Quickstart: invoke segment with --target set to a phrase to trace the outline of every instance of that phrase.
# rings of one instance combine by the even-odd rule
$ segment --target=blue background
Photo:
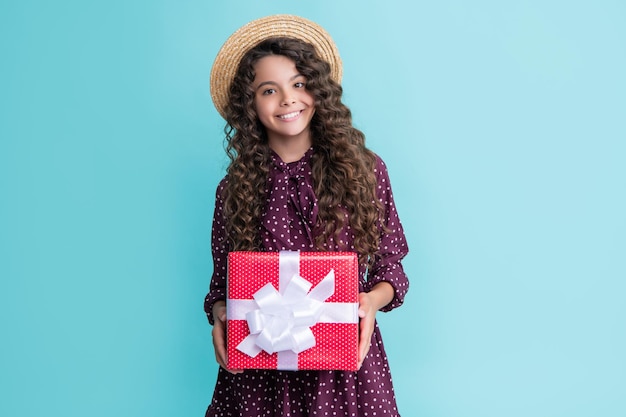
[[[626,5],[619,1],[383,1],[204,1],[142,0],[76,1],[7,0],[0,2],[0,416],[201,416],[210,400],[216,371],[210,334],[201,306],[211,275],[210,228],[215,187],[224,172],[223,123],[211,103],[208,89],[210,65],[223,41],[244,22],[272,13],[295,13],[317,21],[335,37],[344,62],[345,100],[372,148],[386,160],[412,252],[404,264],[413,284],[402,309],[379,315],[403,416],[455,417],[548,416],[626,416],[626,80]]]

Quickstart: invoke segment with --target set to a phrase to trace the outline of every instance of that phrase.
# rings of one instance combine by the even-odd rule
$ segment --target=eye
[[[270,95],[275,93],[276,91],[275,89],[271,88],[265,90],[261,93],[264,95]]]
[[[294,85],[295,88],[304,88],[306,84],[303,82],[296,82]]]

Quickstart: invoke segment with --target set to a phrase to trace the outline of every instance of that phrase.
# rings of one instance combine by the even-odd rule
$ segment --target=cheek
[[[259,105],[255,105],[253,109],[255,116],[257,120],[263,127],[267,127],[268,124],[272,118],[272,114],[268,110],[267,106],[262,103],[259,103]]]
[[[264,97],[260,98],[256,97],[254,101],[253,107],[255,112],[259,115],[271,113],[273,112],[276,106],[274,102],[271,97]]]

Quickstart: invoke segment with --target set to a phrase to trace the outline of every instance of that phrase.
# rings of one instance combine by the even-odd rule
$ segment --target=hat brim
[[[328,33],[319,25],[307,19],[298,16],[281,14],[262,18],[250,22],[240,28],[229,37],[219,51],[213,64],[210,77],[210,90],[212,99],[218,112],[226,119],[226,110],[229,94],[229,90],[239,64],[244,55],[252,48],[264,40],[275,37],[286,37],[300,39],[313,45],[319,57],[330,65],[331,71],[331,78],[340,84],[342,75],[342,63],[336,45]]]

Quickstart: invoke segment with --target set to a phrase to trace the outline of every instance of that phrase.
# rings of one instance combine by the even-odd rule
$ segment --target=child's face
[[[314,99],[311,93],[305,87],[307,79],[298,72],[293,61],[283,55],[273,55],[262,58],[254,65],[255,77],[253,84],[255,91],[255,97],[254,102],[258,118],[265,127],[267,131],[270,146],[279,142],[294,141],[310,146],[311,142],[309,125],[315,112]]]

